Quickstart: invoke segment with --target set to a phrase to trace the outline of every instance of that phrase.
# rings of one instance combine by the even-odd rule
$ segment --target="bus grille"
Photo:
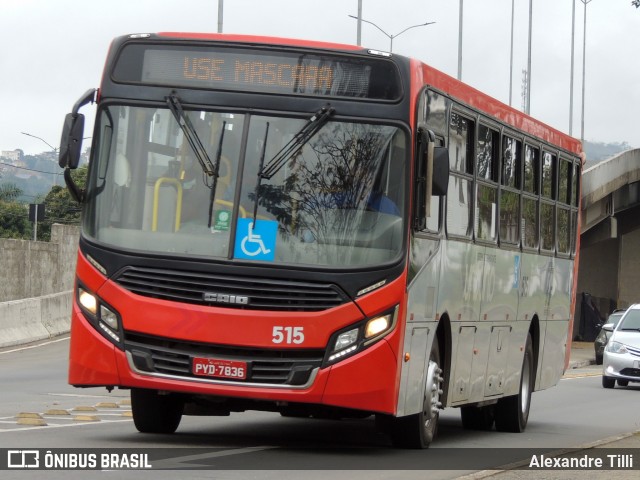
[[[166,300],[193,304],[245,309],[289,311],[319,311],[329,309],[348,302],[349,298],[340,288],[333,284],[305,282],[290,280],[242,277],[189,271],[182,271],[135,267],[127,267],[113,279],[122,287],[139,295]],[[222,301],[214,299],[222,297]]]
[[[300,386],[308,383],[313,370],[321,366],[324,355],[324,350],[275,350],[233,347],[182,341],[149,336],[125,331],[125,349],[130,355],[137,370],[143,373],[160,374],[193,379],[204,378],[192,374],[192,359],[197,357],[241,361],[247,363],[247,377],[243,380],[232,380],[238,382],[269,385],[283,385]]]

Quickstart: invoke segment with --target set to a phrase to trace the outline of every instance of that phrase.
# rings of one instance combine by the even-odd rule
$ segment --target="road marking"
[[[69,424],[79,424],[95,422],[111,423],[116,422],[131,422],[132,415],[126,414],[131,412],[130,407],[121,407],[114,403],[100,403],[97,405],[107,405],[101,408],[82,406],[76,406],[75,408],[51,410],[43,413],[27,412],[21,412],[11,417],[0,417],[0,432],[25,430],[27,428],[11,428],[21,425],[25,426],[29,425],[31,430],[35,427],[48,427],[69,426]]]
[[[562,378],[563,379],[571,379],[589,377],[594,377],[602,375],[602,368],[591,368],[589,369],[580,369],[570,370],[566,371]]]
[[[79,394],[67,393],[48,393],[45,395],[56,396],[66,397],[83,398],[108,398],[113,399],[114,395],[107,394],[97,395]],[[116,396],[115,398],[125,400],[129,399],[128,395],[126,396]]]
[[[26,346],[4,351],[0,351],[0,355],[22,351],[52,344],[67,340],[69,340],[69,336],[66,336],[66,337],[48,341],[34,345],[32,345]]]
[[[589,377],[593,377],[602,376],[602,373],[597,372],[594,372],[590,373],[579,373],[568,375],[566,375],[562,378],[567,379],[573,379]]]
[[[22,428],[4,429],[0,430],[0,434],[5,433],[11,433],[21,431],[31,431],[41,429],[49,429],[75,427],[79,427],[89,425],[95,426],[97,424],[90,422],[85,423],[78,423],[59,425],[50,425],[41,427],[37,426]],[[125,422],[132,422],[128,419],[126,420],[112,420],[108,422],[104,422],[103,425],[106,424]],[[7,423],[5,422],[0,422],[1,423]],[[15,424],[15,422],[12,423]]]
[[[153,462],[154,468],[174,468],[179,467],[183,468],[189,466],[205,466],[208,464],[198,464],[196,460],[203,460],[215,458],[256,452],[266,450],[280,448],[275,446],[260,446],[254,447],[238,448],[220,451],[174,457],[167,459],[157,460]]]

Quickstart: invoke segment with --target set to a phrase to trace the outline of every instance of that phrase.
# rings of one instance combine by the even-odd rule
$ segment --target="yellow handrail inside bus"
[[[152,226],[152,231],[157,231],[159,203],[159,194],[162,184],[167,183],[175,185],[177,190],[177,196],[175,216],[175,231],[178,231],[180,227],[182,204],[183,187],[180,181],[174,178],[162,177],[155,182],[154,191]]]

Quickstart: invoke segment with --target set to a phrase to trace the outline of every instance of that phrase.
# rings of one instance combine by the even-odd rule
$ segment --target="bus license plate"
[[[194,357],[192,363],[192,373],[195,375],[209,377],[231,379],[245,379],[247,374],[247,366],[246,362],[225,360],[208,358]]]

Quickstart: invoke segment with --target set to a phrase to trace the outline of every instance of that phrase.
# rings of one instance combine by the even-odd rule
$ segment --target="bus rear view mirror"
[[[414,196],[416,207],[413,220],[414,227],[418,232],[426,227],[426,220],[431,211],[431,196],[443,197],[447,193],[449,177],[449,161],[448,148],[441,146],[436,146],[434,133],[430,131],[420,130],[418,137],[416,171],[416,180]]]
[[[76,169],[79,163],[81,154],[82,139],[84,130],[84,115],[76,113],[68,113],[65,117],[61,139],[59,153],[59,166],[62,168]]]
[[[448,149],[445,147],[434,147],[433,151],[432,172],[432,195],[441,197],[447,194],[449,179],[449,158]]]
[[[74,105],[71,112],[65,116],[60,145],[58,162],[60,167],[74,169],[78,166],[80,159],[81,149],[84,130],[84,115],[77,113],[82,106],[95,101],[97,89],[89,89],[82,95]]]

